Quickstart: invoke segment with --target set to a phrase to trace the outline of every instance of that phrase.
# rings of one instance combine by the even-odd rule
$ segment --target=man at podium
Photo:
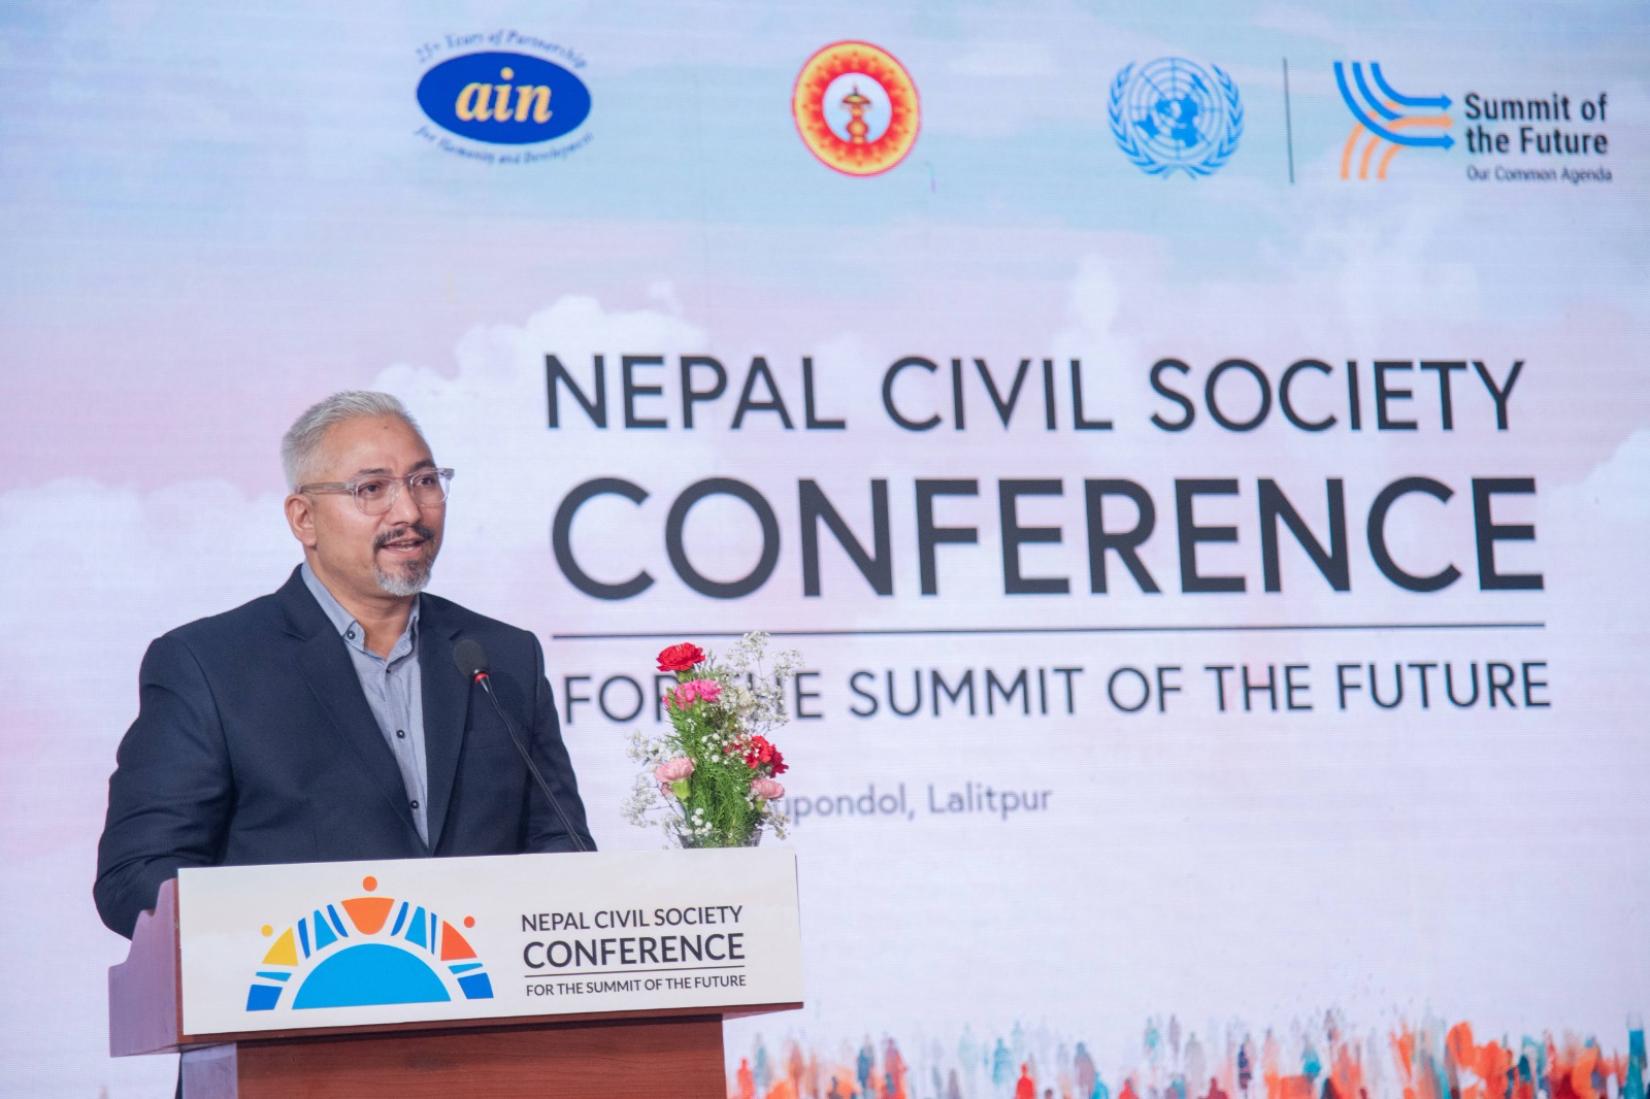
[[[118,748],[93,895],[109,928],[130,937],[139,912],[154,905],[159,885],[182,867],[594,849],[535,636],[423,592],[440,548],[452,470],[438,466],[416,424],[397,398],[381,393],[345,391],[306,410],[283,438],[282,457],[289,488],[284,514],[305,558],[282,587],[239,608],[177,628],[151,643],[140,668],[140,712]],[[518,734],[547,784],[540,790],[512,741]],[[482,698],[475,673],[483,666],[499,707]]]

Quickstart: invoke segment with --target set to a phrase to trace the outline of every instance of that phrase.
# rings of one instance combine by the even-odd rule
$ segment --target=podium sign
[[[795,856],[783,848],[504,856],[186,869],[178,877],[178,937],[183,1033],[208,1035],[437,1021],[683,1010],[797,1003],[803,1000]]]

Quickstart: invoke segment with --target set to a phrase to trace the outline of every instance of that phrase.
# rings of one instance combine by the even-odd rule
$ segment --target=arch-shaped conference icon
[[[414,901],[375,895],[379,882],[369,874],[361,883],[365,894],[322,904],[278,932],[266,923],[260,931],[270,943],[250,982],[245,1008],[249,1012],[456,1001],[493,999],[493,989],[484,964],[463,934],[453,923]],[[458,920],[467,928],[474,927],[473,917]]]

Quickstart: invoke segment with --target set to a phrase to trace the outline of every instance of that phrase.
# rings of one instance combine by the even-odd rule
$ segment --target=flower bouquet
[[[753,633],[747,635],[720,661],[689,642],[670,646],[658,654],[658,671],[675,674],[677,683],[663,694],[663,703],[671,725],[658,736],[639,729],[633,736],[630,755],[645,767],[626,806],[626,817],[638,826],[657,825],[684,847],[755,846],[766,827],[782,838],[787,819],[772,803],[785,793],[777,778],[787,770],[782,754],[765,736],[787,721],[783,683],[797,670],[798,654],[789,651],[777,654],[772,668],[763,668],[767,634]]]

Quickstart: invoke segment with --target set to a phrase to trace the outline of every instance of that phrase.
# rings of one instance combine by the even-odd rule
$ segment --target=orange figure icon
[[[846,127],[851,144],[864,145],[869,131],[869,125],[864,119],[865,112],[872,103],[871,99],[860,93],[858,86],[854,85],[850,93],[841,100],[842,105],[848,108],[851,118]]]

